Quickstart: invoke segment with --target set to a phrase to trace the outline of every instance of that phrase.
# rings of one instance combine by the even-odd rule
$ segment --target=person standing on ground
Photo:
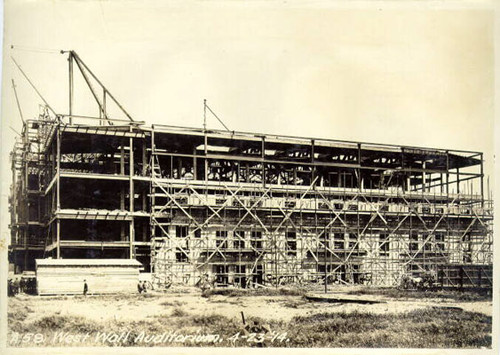
[[[84,280],[83,294],[85,297],[88,291],[88,286],[86,280]]]

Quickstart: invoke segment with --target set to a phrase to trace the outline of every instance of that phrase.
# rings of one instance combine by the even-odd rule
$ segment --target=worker
[[[209,289],[210,289],[209,277],[208,273],[205,273],[203,277],[200,281],[200,287],[202,291],[202,293]]]
[[[8,279],[8,296],[11,297],[9,296],[14,296],[15,294],[14,289],[14,285],[12,279]]]
[[[143,287],[140,281],[139,281],[137,286],[139,294],[140,293],[144,292],[143,291]]]
[[[20,286],[20,282],[19,278],[15,277],[13,280],[13,294],[16,295],[19,293]]]
[[[147,285],[146,281],[143,281],[142,289],[145,294],[147,291]]]
[[[19,293],[26,293],[26,281],[22,276],[19,282]]]
[[[86,280],[84,279],[83,295],[86,296],[86,295],[88,291],[88,286]]]

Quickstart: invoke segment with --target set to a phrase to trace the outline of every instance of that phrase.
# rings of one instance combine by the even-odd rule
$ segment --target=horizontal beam
[[[60,243],[60,247],[85,248],[93,247],[98,248],[104,247],[105,248],[110,248],[110,247],[114,248],[118,247],[119,248],[126,248],[130,247],[130,242],[126,241],[108,242],[83,241],[79,241],[61,240]]]
[[[66,126],[62,129],[64,133],[72,133],[91,134],[113,136],[127,137],[138,138],[144,138],[146,135],[142,132],[134,132],[118,130],[116,126],[86,126],[83,125],[79,126]]]
[[[74,178],[89,179],[96,180],[94,179],[107,180],[112,180],[129,181],[129,175],[107,174],[91,173],[90,171],[89,173],[83,172],[74,172],[66,171],[62,169],[61,172],[60,176],[63,178]]]
[[[78,115],[70,114],[72,115],[66,114],[60,114],[59,116],[62,118],[75,118],[88,119],[98,121],[102,121],[103,119],[102,117],[88,116],[82,115]],[[111,118],[107,117],[106,120],[113,122],[119,122],[130,125],[134,126],[138,126],[146,124],[145,123],[145,121],[133,121],[121,119]]]
[[[71,219],[94,220],[99,220],[122,221],[131,221],[133,218],[130,212],[126,211],[114,211],[98,209],[80,210],[64,209],[55,212],[54,217],[56,219]]]

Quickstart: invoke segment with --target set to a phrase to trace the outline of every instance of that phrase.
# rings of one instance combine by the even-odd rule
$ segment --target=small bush
[[[164,301],[160,303],[160,305],[165,306],[181,306],[187,303],[176,300],[173,301]]]
[[[53,316],[46,316],[38,320],[33,322],[31,326],[36,329],[40,329],[44,330],[55,331],[61,330],[70,331],[83,332],[81,333],[100,331],[104,328],[97,322],[92,321],[82,317],[72,316],[65,316],[55,315]]]
[[[212,315],[195,316],[192,318],[192,322],[197,326],[203,326],[207,327],[215,325],[218,323],[223,323],[228,324],[229,320],[226,316],[218,314],[210,314]]]
[[[188,313],[183,310],[184,309],[178,308],[176,308],[173,310],[171,315],[175,317],[183,317],[187,315]]]
[[[9,322],[18,321],[23,321],[26,319],[27,315],[26,313],[22,312],[8,312],[8,318]]]

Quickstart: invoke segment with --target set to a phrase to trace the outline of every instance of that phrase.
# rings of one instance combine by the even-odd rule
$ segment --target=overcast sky
[[[8,127],[20,130],[21,124],[11,86],[11,78],[15,79],[24,115],[29,118],[36,116],[40,101],[15,69],[8,56],[13,55],[55,110],[61,113],[68,112],[68,80],[66,56],[56,53],[59,49],[74,49],[135,119],[155,123],[201,127],[203,122],[203,101],[204,97],[231,130],[236,130],[480,151],[485,151],[486,173],[492,174],[494,77],[493,72],[493,12],[487,8],[459,9],[426,9],[422,6],[397,6],[372,3],[369,7],[319,2],[299,2],[294,5],[282,2],[154,1],[10,1],[5,3],[4,60],[2,90],[2,172],[9,175],[7,154],[12,146],[14,134]],[[2,235],[6,235],[8,182],[4,177],[2,191]],[[77,85],[77,109],[85,110],[84,87]],[[55,50],[49,53],[10,49],[10,45]],[[220,128],[215,120],[211,120],[208,127]]]

